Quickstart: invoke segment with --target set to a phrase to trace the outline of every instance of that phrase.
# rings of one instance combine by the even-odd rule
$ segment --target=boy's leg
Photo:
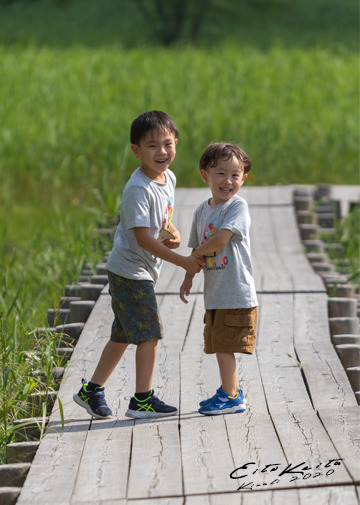
[[[140,342],[137,346],[136,355],[136,393],[149,392],[152,388],[152,382],[155,363],[157,346],[157,340],[150,341],[144,341]]]
[[[222,388],[225,393],[232,397],[236,397],[238,392],[237,378],[236,365],[236,359],[234,354],[230,353],[223,353],[217,352],[216,355],[219,367],[222,384]]]
[[[105,346],[102,353],[96,368],[94,372],[90,382],[103,386],[111,374],[123,355],[128,345],[128,344],[116,342],[109,340]]]
[[[177,413],[177,408],[166,404],[155,396],[152,386],[152,382],[157,348],[157,340],[139,341],[136,353],[136,392],[130,401],[128,411],[124,414],[128,417],[137,418],[162,417],[171,416]]]

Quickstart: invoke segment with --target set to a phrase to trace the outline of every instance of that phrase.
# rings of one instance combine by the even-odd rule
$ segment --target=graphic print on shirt
[[[161,229],[164,229],[168,230],[172,220],[174,203],[173,197],[171,196],[165,210],[163,219]]]
[[[210,254],[205,256],[206,264],[206,270],[221,270],[225,269],[227,265],[233,264],[233,256],[220,256],[222,249],[220,249]],[[213,238],[217,234],[218,230],[216,223],[217,221],[215,217],[206,227],[203,236],[201,243],[202,244]]]

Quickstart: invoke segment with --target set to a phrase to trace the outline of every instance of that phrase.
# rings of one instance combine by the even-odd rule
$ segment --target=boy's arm
[[[183,268],[188,272],[192,274],[196,274],[203,268],[205,263],[204,259],[194,256],[183,256],[174,252],[153,237],[150,233],[150,228],[146,227],[135,227],[134,230],[135,236],[139,246],[155,256]]]
[[[193,254],[197,256],[206,256],[212,254],[216,251],[221,250],[230,240],[235,233],[231,231],[226,229],[221,229],[218,233],[206,242],[201,245],[194,250]]]
[[[192,283],[194,276],[194,274],[190,274],[189,272],[186,272],[183,283],[180,287],[180,298],[186,305],[188,302],[185,297],[185,296],[189,296],[191,288],[192,288]],[[194,250],[193,248],[192,252],[193,254]]]
[[[170,249],[175,249],[179,247],[181,242],[181,238],[180,233],[175,226],[171,223],[170,224],[168,230],[170,232],[174,235],[174,239],[169,239],[163,242],[164,245]]]
[[[194,274],[190,274],[189,272],[186,272],[184,280],[181,286],[180,287],[180,298],[186,305],[188,302],[185,297],[185,296],[189,296],[191,288],[192,288],[192,281],[194,277]]]

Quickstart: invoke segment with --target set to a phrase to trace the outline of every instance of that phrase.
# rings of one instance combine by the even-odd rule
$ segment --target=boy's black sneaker
[[[105,398],[104,390],[104,386],[98,387],[93,391],[89,391],[87,388],[88,385],[85,379],[82,379],[82,386],[79,392],[73,396],[74,401],[80,406],[86,409],[87,412],[92,416],[97,419],[112,419],[112,413],[111,409],[107,406]]]
[[[149,396],[144,400],[140,400],[134,396],[130,399],[129,407],[125,415],[132,418],[142,418],[165,417],[174,415],[178,412],[177,408],[170,406],[166,404],[154,395],[154,391],[151,389]]]

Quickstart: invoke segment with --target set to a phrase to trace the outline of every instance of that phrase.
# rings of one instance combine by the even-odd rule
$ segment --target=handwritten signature
[[[250,482],[243,480],[237,490],[250,490],[262,486],[281,484],[281,478],[287,478],[289,483],[300,480],[314,479],[321,476],[331,476],[335,471],[336,467],[342,465],[343,458],[329,459],[328,462],[324,464],[321,462],[313,466],[308,466],[305,461],[295,465],[291,463],[282,470],[282,465],[278,463],[265,465],[263,468],[256,467],[256,462],[250,462],[238,467],[230,473],[230,478],[238,480],[246,479]],[[269,477],[268,482],[256,483],[253,481],[261,474],[268,474],[264,477]]]

